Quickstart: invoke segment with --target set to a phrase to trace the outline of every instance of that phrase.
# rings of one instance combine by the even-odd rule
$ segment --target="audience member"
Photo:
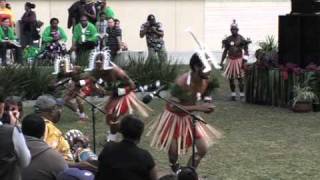
[[[162,176],[159,180],[177,180],[177,176],[172,174],[168,175],[166,175]]]
[[[122,33],[121,29],[116,27],[115,24],[114,20],[112,18],[108,20],[108,26],[107,31],[108,37],[106,45],[109,47],[111,55],[111,60],[114,61],[116,56],[121,49],[121,41]]]
[[[45,47],[46,47],[52,44],[52,43],[56,43],[60,41],[64,43],[66,43],[67,39],[67,36],[65,32],[62,28],[58,26],[59,22],[60,21],[56,18],[51,18],[50,22],[50,26],[46,27],[42,35],[42,42]]]
[[[21,36],[21,43],[22,47],[30,46],[33,45],[34,40],[39,40],[40,35],[39,34],[37,30],[37,20],[36,13],[31,9],[33,9],[37,6],[35,4],[28,2],[26,2],[25,5],[25,12],[22,17],[20,22]]]
[[[96,24],[97,20],[97,13],[95,5],[95,1],[93,0],[86,0],[86,3],[84,7],[83,6],[83,10],[81,10],[82,14],[80,15],[84,15],[88,17],[88,21],[93,24]]]
[[[57,179],[58,180],[94,180],[94,174],[91,172],[86,170],[82,170],[75,168],[69,168],[64,171],[65,172],[60,173]]]
[[[44,135],[45,129],[45,123],[43,119],[39,116],[35,114],[30,114],[23,119],[22,124],[22,131],[25,136],[27,145],[30,151],[32,159],[30,165],[26,168],[22,170],[22,180],[56,180],[59,173],[65,171],[63,170],[67,168],[67,164],[62,155],[53,149],[42,139]]]
[[[95,24],[96,20],[96,15],[97,17],[95,6],[93,1],[91,0],[78,0],[80,1],[76,1],[68,10],[69,14],[68,21],[68,28],[74,28],[77,24],[81,22],[80,18],[83,16],[87,16],[90,22],[94,24]]]
[[[89,141],[89,138],[83,134],[80,130],[75,129],[71,129],[65,133],[65,138],[68,142],[70,146],[75,162],[90,161],[95,161],[97,160],[97,156],[96,155],[91,149]]]
[[[38,97],[34,106],[35,110],[35,112],[39,115],[45,120],[46,128],[44,135],[44,140],[47,144],[58,152],[63,155],[64,159],[68,161],[73,161],[73,157],[70,150],[70,147],[67,141],[64,137],[62,133],[55,125],[55,124],[59,122],[62,110],[62,107],[60,102],[58,101],[53,97],[49,95],[43,95]]]
[[[136,117],[131,115],[127,115],[129,116],[124,117],[120,125],[120,131],[123,136],[123,141],[119,143],[107,143],[99,156],[99,162],[98,171],[96,175],[96,180],[112,179],[115,180],[128,180],[128,178],[131,180],[157,180],[157,174],[153,158],[149,152],[145,150],[138,147],[137,145],[139,142],[144,129],[144,125],[142,121]]]
[[[9,19],[9,26],[12,27],[14,26],[15,22],[15,16],[12,11],[10,6],[7,2],[6,0],[0,0],[0,21],[1,23],[4,18],[7,19]]]
[[[88,18],[86,16],[82,16],[81,18],[81,22],[75,26],[73,34],[71,50],[75,50],[77,55],[77,65],[87,66],[88,64],[88,59],[86,58],[80,57],[80,52],[86,52],[91,50],[94,49],[97,44],[98,34],[96,27],[92,24],[93,23],[88,22]],[[86,61],[84,62],[80,62],[81,60]]]
[[[100,47],[104,47],[106,44],[107,33],[108,21],[107,22],[106,17],[104,13],[102,11],[99,16],[100,16],[99,20],[96,24],[96,26],[97,30],[100,35]]]
[[[17,38],[14,30],[11,26],[10,28],[10,21],[8,18],[4,18],[3,20],[2,18],[2,23],[0,29],[0,57],[2,61],[2,65],[6,66],[7,64],[7,56],[6,58],[7,49],[15,49],[15,56],[16,60],[18,63],[22,63],[22,51],[21,47],[17,42]]]
[[[148,59],[153,58],[157,58],[163,60],[167,60],[167,53],[165,48],[165,44],[163,39],[164,35],[164,32],[161,23],[156,21],[156,19],[154,15],[150,14],[147,18],[147,22],[143,24],[142,25],[140,31],[140,36],[142,39],[145,35],[146,37],[147,44],[148,50]]]
[[[21,98],[17,96],[8,96],[4,101],[3,106],[3,110],[0,110],[4,113],[0,113],[1,114],[3,114],[0,117],[0,121],[5,124],[10,124],[16,126],[14,125],[20,126],[20,119],[23,115],[23,107]]]
[[[107,22],[106,17],[104,13],[100,13],[99,17],[100,17],[98,22],[96,24],[97,31],[98,31],[100,35],[105,35],[106,33],[106,32],[108,25],[108,20]]]
[[[124,41],[123,43],[122,35],[121,38],[121,51],[127,51],[128,49],[128,47],[126,43]],[[115,25],[115,27],[121,29],[120,24],[120,20],[118,19],[114,19]]]
[[[191,167],[184,167],[180,168],[177,172],[177,180],[198,180],[198,175],[195,169]]]
[[[23,135],[18,127],[8,124],[3,124],[0,120],[0,177],[1,180],[21,180],[21,168],[25,168],[29,165],[31,158],[30,152],[27,146]]]
[[[87,0],[80,0],[75,2],[74,2],[68,10],[68,26],[66,26],[70,29],[71,28],[73,29],[75,25],[77,25],[80,21],[81,11],[80,13],[80,8],[85,5],[86,1]]]
[[[112,18],[115,18],[115,14],[113,9],[109,6],[108,7],[107,0],[102,0],[102,4],[103,4],[102,8],[104,13],[105,13],[107,21],[108,20]]]

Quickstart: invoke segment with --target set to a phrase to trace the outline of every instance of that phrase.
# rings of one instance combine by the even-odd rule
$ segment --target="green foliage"
[[[278,44],[274,36],[272,35],[268,35],[265,40],[266,41],[259,42],[258,44],[261,50],[266,53],[267,52],[277,51],[278,49]]]
[[[23,71],[22,71],[20,66],[7,66],[0,69],[0,93],[1,99],[3,99],[8,96],[17,95],[21,95],[25,88],[27,88],[31,81],[24,78],[23,79],[24,76]]]
[[[277,66],[278,62],[278,46],[277,42],[274,37],[275,36],[267,36],[265,41],[259,42],[258,44],[260,48],[257,50],[256,50],[255,54],[257,61],[258,64],[262,64],[266,66],[267,67],[273,66]]]
[[[168,83],[174,82],[178,74],[178,67],[177,60],[170,58],[168,60],[156,59],[147,59],[142,55],[139,55],[135,56],[129,56],[129,61],[124,63],[122,63],[122,67],[129,75],[132,79],[142,84],[147,84],[153,82],[157,80],[160,80],[161,82]]]
[[[311,73],[308,78],[308,84],[312,89],[312,90],[320,99],[320,72],[313,72],[315,73]]]
[[[35,99],[40,95],[49,92],[48,86],[51,81],[51,76],[52,68],[48,67],[26,66],[7,66],[4,68],[0,69],[0,95],[4,97],[15,95],[20,96],[27,99]]]
[[[297,102],[310,102],[310,103],[314,102],[318,103],[319,101],[319,100],[316,94],[313,92],[311,87],[309,86],[296,85],[295,87],[294,85],[294,92],[293,105],[294,107]]]
[[[27,62],[30,60],[31,61],[35,60],[39,54],[40,52],[40,48],[35,47],[31,46],[30,47],[26,47],[24,50],[23,55],[24,60]]]

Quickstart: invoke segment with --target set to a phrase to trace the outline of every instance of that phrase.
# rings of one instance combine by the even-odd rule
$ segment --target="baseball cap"
[[[36,101],[34,107],[36,112],[37,111],[48,111],[52,110],[58,106],[62,106],[64,104],[62,99],[57,99],[50,95],[41,95],[43,96],[39,96]]]
[[[86,170],[82,170],[75,168],[68,168],[62,172],[58,175],[57,180],[94,180],[94,176],[92,172]]]

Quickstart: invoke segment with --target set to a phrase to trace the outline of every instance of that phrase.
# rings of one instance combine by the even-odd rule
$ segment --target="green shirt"
[[[51,30],[51,26],[47,26],[42,35],[42,42],[45,43],[49,43],[53,42],[53,35]],[[60,35],[60,40],[64,42],[68,41],[67,40],[67,36],[65,32],[62,28],[58,27],[58,32]]]
[[[104,9],[104,12],[106,16],[106,19],[114,18],[115,16],[115,14],[112,8],[110,7],[108,7]]]
[[[6,34],[4,30],[4,29],[1,25],[0,30],[0,42],[4,41],[7,37],[8,40],[15,40],[17,39],[14,31],[13,28],[9,27],[8,26],[8,30]]]
[[[89,41],[97,42],[98,37],[98,33],[96,27],[91,23],[89,21],[87,27],[83,28],[82,29],[82,25],[80,23],[75,26],[73,33],[73,37],[72,39],[74,42],[81,43]]]

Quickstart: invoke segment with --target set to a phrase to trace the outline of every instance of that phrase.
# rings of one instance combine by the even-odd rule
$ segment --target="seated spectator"
[[[25,168],[29,165],[31,158],[30,152],[27,146],[23,135],[18,127],[8,124],[3,124],[0,120],[0,177],[1,180],[21,180],[21,168]]]
[[[10,5],[5,1],[7,0],[0,0],[0,22],[2,22],[4,18],[5,19],[9,19],[9,25],[10,27],[14,27],[15,23],[15,18],[14,14],[11,9]]]
[[[25,12],[22,17],[20,22],[21,36],[21,43],[22,47],[30,46],[33,45],[34,40],[38,40],[39,39],[39,35],[37,29],[37,21],[36,14],[32,9],[36,8],[35,4],[28,2],[26,2],[25,5]]]
[[[60,42],[58,41],[65,43],[67,42],[67,36],[65,32],[62,28],[58,26],[59,22],[60,21],[56,18],[52,18],[50,21],[50,26],[46,27],[42,35],[42,42],[45,47],[46,47],[52,44],[53,43]]]
[[[184,167],[180,168],[177,172],[177,180],[198,180],[198,175],[195,169],[191,167]]]
[[[56,180],[58,174],[62,172],[67,168],[67,164],[62,155],[50,147],[49,147],[47,143],[43,141],[42,137],[43,138],[45,130],[45,123],[43,119],[39,116],[35,114],[30,114],[23,119],[22,124],[22,131],[25,136],[27,145],[30,151],[32,159],[30,165],[26,168],[22,170],[22,180]]]
[[[67,141],[64,137],[62,133],[55,125],[55,124],[59,122],[62,111],[62,104],[59,102],[53,97],[49,95],[43,95],[38,97],[34,106],[35,110],[35,114],[36,113],[41,116],[44,120],[46,125],[44,136],[44,140],[47,144],[58,152],[63,155],[64,159],[70,162],[73,161],[73,157],[70,150],[70,147]]]
[[[96,180],[103,180],[107,179],[120,180],[157,180],[157,175],[155,165],[153,158],[149,152],[145,150],[138,147],[137,145],[139,142],[144,129],[144,125],[142,121],[134,116],[130,115],[124,117],[120,125],[120,131],[123,136],[123,140],[119,143],[107,143],[99,156],[99,162],[98,171],[96,175]]]
[[[0,110],[4,113],[0,113],[1,114],[3,114],[0,117],[0,121],[5,124],[8,124],[20,126],[20,119],[23,115],[23,107],[21,98],[17,96],[10,96],[5,99],[3,105],[3,110]]]
[[[97,44],[98,37],[98,33],[96,28],[92,23],[88,22],[88,18],[86,16],[82,16],[80,20],[82,21],[74,27],[72,42],[72,46],[71,50],[75,50],[77,55],[77,65],[87,66],[88,64],[88,58],[80,57],[80,52],[88,52],[88,50],[90,50],[94,49]]]
[[[89,138],[83,134],[80,130],[74,129],[72,129],[65,133],[65,140],[66,138],[70,146],[75,162],[90,161],[96,161],[97,159],[97,157],[95,153],[91,150],[89,142]]]
[[[60,173],[57,179],[58,180],[94,180],[94,174],[91,172],[86,170],[82,170],[75,168],[69,168],[64,171],[65,172]]]
[[[115,24],[114,20],[112,18],[108,20],[108,25],[107,32],[108,36],[106,45],[109,47],[111,55],[111,60],[114,61],[117,55],[121,49],[121,43],[122,33],[121,29],[116,27]]]
[[[0,29],[0,57],[2,61],[2,65],[7,65],[7,59],[6,57],[7,49],[15,49],[15,56],[16,60],[18,63],[22,63],[22,50],[20,45],[18,44],[14,29],[13,28],[8,25],[10,25],[10,21],[8,18],[4,18],[3,20],[2,18],[2,23]]]

